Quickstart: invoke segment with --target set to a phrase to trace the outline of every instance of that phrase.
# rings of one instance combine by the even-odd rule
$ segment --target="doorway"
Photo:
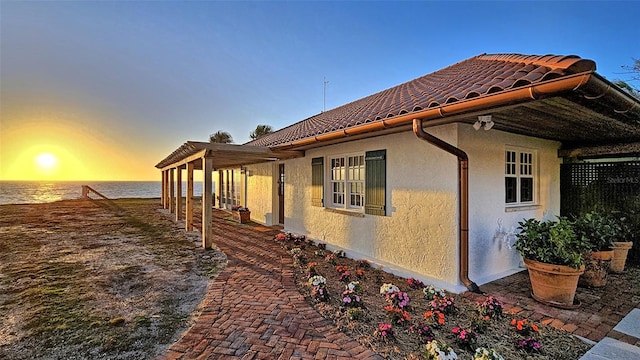
[[[285,177],[285,164],[279,164],[278,185],[278,207],[279,211],[278,222],[280,225],[284,225],[285,216],[284,215],[284,199]]]

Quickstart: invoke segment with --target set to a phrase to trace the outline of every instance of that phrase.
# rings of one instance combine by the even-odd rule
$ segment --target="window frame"
[[[537,149],[514,146],[506,146],[504,153],[503,175],[505,180],[504,185],[504,202],[506,207],[513,207],[535,205],[538,203],[538,192],[540,179],[538,170],[539,164],[539,158]],[[523,200],[523,179],[531,179],[532,184],[531,189],[531,200]],[[509,188],[507,181],[508,178],[515,179],[515,201],[508,202]],[[509,153],[515,154],[515,158],[510,158]]]
[[[327,156],[326,182],[328,188],[326,189],[328,198],[325,202],[325,207],[330,208],[364,213],[366,201],[365,195],[366,183],[366,173],[365,152],[359,153],[338,154]],[[343,167],[342,179],[336,180],[333,179],[334,171],[334,160],[342,160]],[[334,184],[341,184],[343,204],[335,202],[336,194]],[[352,195],[356,195],[360,202],[360,205],[351,205]],[[358,163],[351,166],[350,159],[358,159]],[[351,179],[355,176],[350,176],[357,170],[359,179]],[[353,192],[351,185],[355,184],[359,191]]]

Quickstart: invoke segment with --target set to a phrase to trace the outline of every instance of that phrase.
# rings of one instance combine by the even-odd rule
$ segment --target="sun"
[[[58,162],[58,160],[56,156],[50,153],[42,153],[37,156],[36,155],[35,161],[39,168],[46,171],[51,170],[55,167]]]

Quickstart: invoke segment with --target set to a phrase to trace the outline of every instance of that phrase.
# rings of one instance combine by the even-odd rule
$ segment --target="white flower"
[[[294,248],[290,250],[290,252],[292,255],[296,255],[300,253],[301,253],[301,249],[299,248]]]
[[[346,285],[346,289],[348,290],[355,291],[359,291],[360,289],[360,283],[357,281],[353,281]]]
[[[423,292],[426,297],[432,298],[433,296],[437,296],[442,298],[446,297],[446,292],[442,289],[438,289],[433,285],[429,285],[423,289]]]
[[[457,355],[452,348],[448,346],[443,342],[438,342],[436,339],[427,343],[426,347],[428,359],[441,360],[457,360]]]
[[[504,358],[493,349],[479,348],[477,348],[475,353],[474,356],[473,360],[504,360]]]
[[[317,275],[316,275],[309,278],[308,283],[314,286],[317,286],[321,284],[326,284],[326,280],[323,276]]]
[[[380,294],[384,295],[395,292],[399,292],[401,290],[396,286],[395,285],[388,283],[384,283],[380,288]]]

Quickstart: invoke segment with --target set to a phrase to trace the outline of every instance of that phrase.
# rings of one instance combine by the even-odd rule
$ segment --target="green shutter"
[[[312,206],[323,206],[324,180],[324,164],[323,157],[319,157],[317,158],[312,158]]]
[[[370,151],[365,153],[365,165],[366,169],[365,190],[365,214],[386,216],[386,150],[378,150],[376,151]]]

